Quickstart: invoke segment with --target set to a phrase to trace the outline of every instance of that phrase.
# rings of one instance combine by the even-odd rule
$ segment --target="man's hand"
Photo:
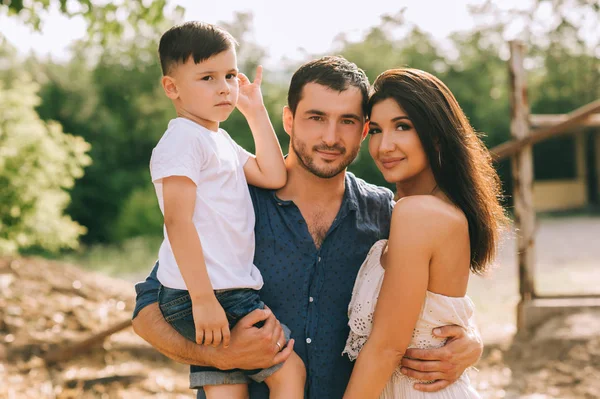
[[[280,351],[285,345],[285,336],[281,325],[269,309],[257,309],[241,319],[231,331],[231,339],[229,348],[218,348],[213,360],[217,368],[226,370],[234,368],[249,369],[264,369],[283,362],[290,356],[293,350],[294,340],[289,341],[287,347]],[[260,328],[253,326],[260,321],[265,321],[264,325]]]
[[[413,388],[425,392],[436,392],[446,387],[456,381],[466,369],[478,361],[483,351],[483,346],[479,334],[473,330],[468,331],[458,326],[446,326],[432,330],[435,336],[448,339],[445,345],[438,349],[408,349],[401,363],[401,373],[415,379],[435,382],[428,384],[415,384]]]
[[[228,321],[225,313],[222,307],[212,292],[206,298],[192,299],[192,310],[196,333],[196,343],[202,345],[210,345],[217,347],[222,343],[225,348],[229,347],[230,337],[230,333]]]

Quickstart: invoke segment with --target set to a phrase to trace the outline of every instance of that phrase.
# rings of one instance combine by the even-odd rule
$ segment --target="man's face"
[[[284,126],[291,138],[290,142],[291,148],[301,165],[311,173],[322,178],[331,178],[344,171],[357,155],[366,132],[362,107],[362,95],[360,89],[352,86],[341,92],[337,91],[316,83],[309,83],[303,87],[301,99],[298,104],[295,115],[286,107],[284,111]]]

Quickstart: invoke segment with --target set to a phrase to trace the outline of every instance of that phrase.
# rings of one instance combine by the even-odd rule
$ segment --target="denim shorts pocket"
[[[188,302],[192,302],[189,294],[187,291],[171,289],[163,287],[160,287],[159,292],[159,304],[161,308],[166,309]]]
[[[165,312],[165,320],[170,323],[172,323],[178,320],[184,320],[188,319],[193,320],[193,316],[191,318],[192,312],[191,304],[188,309],[184,309],[179,311],[175,313],[167,312]]]
[[[159,307],[166,321],[170,322],[179,319],[192,315],[192,304],[191,299],[187,291],[171,289],[164,287],[160,287],[158,297]]]

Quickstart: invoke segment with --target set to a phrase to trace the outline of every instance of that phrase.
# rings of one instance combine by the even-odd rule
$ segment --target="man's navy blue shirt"
[[[316,247],[298,207],[293,202],[279,199],[273,190],[267,190],[249,186],[256,216],[255,233],[256,246],[254,262],[261,272],[265,283],[260,293],[261,299],[271,308],[278,319],[289,327],[296,342],[293,350],[304,360],[307,371],[307,397],[311,399],[338,399],[342,397],[351,374],[353,363],[341,355],[349,332],[347,310],[357,273],[370,248],[377,240],[388,237],[394,196],[390,190],[367,183],[348,172],[345,179],[346,188],[341,207],[320,248]],[[147,280],[136,285],[137,298],[134,316],[144,307],[157,301],[158,282],[154,270]],[[268,390],[265,384],[251,383],[250,388],[250,399],[268,399]]]

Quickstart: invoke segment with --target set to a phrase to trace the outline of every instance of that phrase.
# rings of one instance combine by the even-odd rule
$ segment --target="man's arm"
[[[144,282],[136,283],[136,305],[133,316],[133,328],[137,334],[166,356],[180,363],[210,366],[222,369],[240,368],[245,369],[267,368],[287,360],[293,349],[293,339],[282,352],[278,352],[277,342],[282,343],[286,341],[282,328],[270,310],[256,310],[240,320],[232,331],[230,346],[226,348],[197,345],[183,337],[164,320],[157,303],[158,289],[160,285],[156,277],[158,263]],[[253,325],[262,320],[267,320],[262,328],[257,328]]]
[[[467,368],[473,366],[480,358],[483,352],[483,345],[481,337],[476,327],[472,324],[468,330],[458,326],[447,326],[434,329],[433,334],[438,337],[449,338],[444,347],[437,349],[408,349],[401,363],[401,373],[413,378],[428,381],[436,380],[431,384],[415,384],[413,388],[425,392],[433,392],[441,390],[457,380]]]
[[[166,322],[159,309],[157,303],[152,303],[141,310],[133,320],[133,328],[136,334],[152,345],[153,347],[166,356],[178,362],[188,364],[201,364],[207,366],[215,366],[211,357],[215,352],[211,346],[204,346],[198,345],[180,335],[171,325]]]
[[[249,369],[267,368],[285,361],[293,350],[293,339],[282,352],[278,352],[277,342],[285,343],[285,337],[281,326],[270,310],[256,310],[240,320],[232,331],[230,344],[228,348],[197,345],[183,337],[165,321],[156,302],[142,309],[133,320],[134,331],[141,337],[166,356],[180,363],[191,364],[215,367],[221,369],[230,369],[234,368]],[[262,328],[255,328],[254,324],[262,320],[266,320]]]

